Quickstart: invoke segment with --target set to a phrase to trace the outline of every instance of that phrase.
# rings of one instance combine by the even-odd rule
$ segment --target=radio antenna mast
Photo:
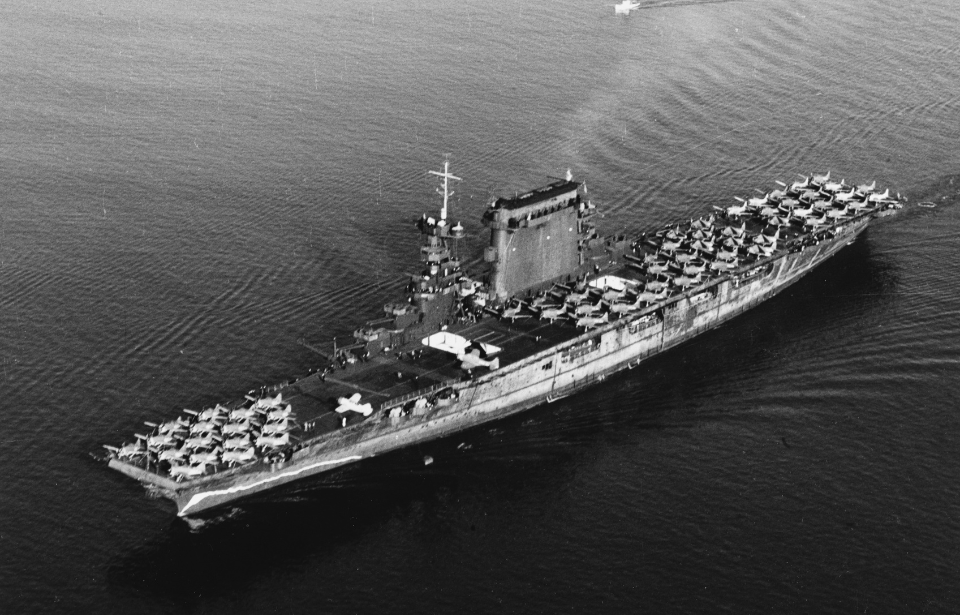
[[[443,205],[440,214],[440,220],[445,221],[447,216],[448,204],[448,199],[455,193],[448,191],[448,183],[449,179],[460,180],[462,179],[449,173],[449,160],[446,160],[444,164],[444,172],[428,171],[428,172],[443,178],[443,183],[442,192],[439,188],[437,192],[443,196]]]

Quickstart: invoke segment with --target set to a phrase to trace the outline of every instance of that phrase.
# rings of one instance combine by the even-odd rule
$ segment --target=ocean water
[[[629,17],[615,16],[609,2],[561,1],[185,2],[11,0],[0,6],[0,391],[0,613],[524,612],[953,613],[960,611],[960,251],[960,38],[960,10],[952,0],[861,0],[647,1]],[[468,228],[467,259],[477,263],[486,239],[478,218],[491,197],[529,188],[571,169],[605,213],[604,231],[637,230],[693,216],[811,170],[886,187],[926,204],[873,227],[859,240],[781,295],[722,327],[579,395],[458,436],[373,460],[192,525],[87,454],[146,429],[142,424],[304,373],[320,361],[295,341],[345,335],[398,294],[418,255],[414,219],[439,207],[433,175],[447,157],[459,177],[451,214]]]

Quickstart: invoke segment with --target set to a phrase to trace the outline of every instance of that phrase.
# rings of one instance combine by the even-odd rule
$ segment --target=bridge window
[[[553,365],[552,362],[553,361],[551,361],[544,364],[541,369],[545,371],[551,369]]]

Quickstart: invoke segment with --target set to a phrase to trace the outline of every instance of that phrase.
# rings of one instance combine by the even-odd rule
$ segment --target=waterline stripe
[[[338,464],[346,462],[360,460],[363,456],[355,455],[339,459],[319,462],[296,470],[280,473],[254,483],[236,486],[225,489],[200,493],[193,495],[186,505],[179,511],[178,516],[184,516],[188,509],[192,508],[200,502],[209,497],[238,493],[264,485],[290,476],[294,476],[321,466]]]

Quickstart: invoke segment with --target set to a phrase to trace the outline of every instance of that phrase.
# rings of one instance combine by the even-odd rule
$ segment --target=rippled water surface
[[[957,193],[960,189],[960,8],[951,0],[857,0],[653,1],[628,17],[614,16],[610,1],[245,2],[10,1],[0,7],[0,348],[3,402],[0,461],[0,612],[645,612],[947,613],[960,611],[960,300]],[[447,154],[460,177],[452,212],[468,226],[470,258],[477,262],[486,239],[478,218],[492,195],[527,189],[571,168],[605,212],[604,230],[635,230],[699,214],[796,174],[828,170],[851,181],[871,181],[927,204],[881,224],[776,299],[595,389],[499,423],[369,462],[191,527],[136,485],[88,458],[103,442],[119,443],[151,421],[303,373],[319,362],[295,340],[346,334],[396,296],[418,255],[413,219],[438,206],[431,175]]]

